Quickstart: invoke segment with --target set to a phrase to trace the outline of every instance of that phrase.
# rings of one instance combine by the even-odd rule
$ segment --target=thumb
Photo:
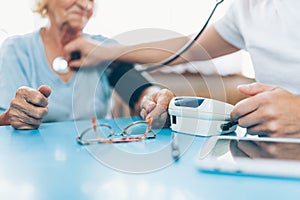
[[[168,89],[161,89],[159,93],[158,93],[156,98],[157,100],[157,104],[164,106],[165,109],[167,109],[169,105],[169,103],[174,96],[175,98],[175,94]]]
[[[80,52],[80,38],[81,37],[77,38],[71,41],[64,46],[65,56],[66,59],[69,60],[76,60],[80,58],[73,59],[75,58],[72,58],[72,54],[75,53],[77,55],[76,53]]]
[[[260,93],[267,91],[275,90],[274,89],[278,87],[276,86],[270,85],[258,83],[252,83],[250,84],[239,85],[238,87],[238,91],[246,95],[253,96]]]
[[[80,37],[77,38],[73,40],[72,40],[64,46],[64,50],[68,53],[70,53],[76,50],[78,50],[78,49],[80,45],[79,42],[80,44]]]
[[[49,97],[51,93],[51,88],[50,87],[46,85],[43,85],[39,87],[38,90],[40,92],[46,97]]]

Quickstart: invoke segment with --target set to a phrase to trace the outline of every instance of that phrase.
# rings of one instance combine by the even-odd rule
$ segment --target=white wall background
[[[87,26],[84,31],[90,33],[100,33],[105,36],[113,38],[118,38],[128,32],[147,28],[151,28],[157,30],[165,30],[166,33],[174,33],[188,35],[197,31],[204,23],[216,0],[150,0],[95,0],[96,6],[94,15]],[[47,22],[41,19],[37,14],[33,14],[31,10],[34,0],[0,0],[0,44],[7,37],[11,35],[27,33],[37,29]],[[246,76],[253,77],[252,67],[247,54],[241,52],[242,59],[239,59],[235,65],[242,65],[242,71]],[[212,22],[223,16],[233,0],[225,0],[218,8],[212,20]],[[138,39],[148,41],[150,36],[142,35],[138,38],[134,38],[136,42],[142,42]],[[161,39],[163,34],[158,34],[157,38],[152,34],[153,39]],[[165,38],[171,35],[165,34]],[[226,58],[228,61],[232,58]],[[236,54],[233,58],[235,60]]]

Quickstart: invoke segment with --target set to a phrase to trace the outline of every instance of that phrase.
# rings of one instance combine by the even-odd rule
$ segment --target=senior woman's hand
[[[16,129],[37,129],[40,125],[44,116],[49,112],[47,107],[48,103],[48,98],[51,93],[50,87],[44,85],[35,90],[28,87],[21,87],[18,89],[14,98],[11,102],[10,107],[2,116],[6,122]]]
[[[142,118],[147,119],[152,118],[153,122],[152,121],[152,126],[155,128],[159,128],[166,127],[170,126],[170,118],[168,112],[168,107],[169,103],[173,97],[175,97],[174,93],[167,89],[162,89],[157,92],[151,95],[147,96],[144,97],[140,105],[141,106],[141,110],[140,114]]]

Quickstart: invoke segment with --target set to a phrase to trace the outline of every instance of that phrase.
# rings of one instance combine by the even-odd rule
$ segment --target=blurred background
[[[199,30],[204,23],[209,13],[213,7],[216,1],[214,0],[154,0],[150,1],[142,0],[95,0],[95,14],[86,27],[85,32],[95,34],[99,34],[112,38],[117,37],[129,31],[152,28],[170,31],[170,34],[157,34],[157,37],[145,36],[135,37],[136,42],[153,40],[171,36],[171,31],[178,34],[189,35]],[[7,37],[11,35],[27,33],[37,29],[48,22],[32,12],[32,8],[35,0],[11,0],[9,1],[1,0],[0,5],[0,43]],[[219,72],[224,75],[239,72],[243,73],[245,76],[253,78],[254,76],[250,60],[246,52],[242,52],[229,58],[225,58],[220,61],[216,60],[217,65],[225,59],[231,66],[226,68],[225,72],[223,67],[220,67]],[[223,16],[233,0],[225,0],[218,8],[211,22],[214,22]]]
[[[95,11],[94,15],[83,32],[94,34],[98,34],[115,39],[122,43],[130,44],[134,43],[161,39],[181,35],[191,35],[201,29],[216,2],[215,0],[154,0],[150,1],[142,0],[95,0]],[[196,95],[212,97],[234,104],[242,98],[239,94],[236,94],[236,85],[254,81],[254,75],[251,62],[247,53],[242,51],[235,54],[212,60],[214,67],[209,68],[207,62],[202,62],[186,65],[182,65],[162,70],[163,73],[154,73],[153,76],[159,83],[171,88],[176,88],[178,95]],[[47,20],[40,18],[41,17],[31,11],[35,0],[0,0],[0,44],[6,38],[13,35],[31,32],[46,24]],[[233,0],[225,0],[217,9],[210,23],[214,22],[223,16],[226,12]],[[185,85],[181,84],[178,80],[178,76],[183,77],[191,82],[187,83],[193,88],[193,92],[188,92]],[[213,87],[209,82],[215,83],[216,75],[222,77],[222,87],[216,83]],[[223,92],[225,86],[226,88],[226,96],[222,95],[217,95]],[[201,73],[200,79],[199,72]]]

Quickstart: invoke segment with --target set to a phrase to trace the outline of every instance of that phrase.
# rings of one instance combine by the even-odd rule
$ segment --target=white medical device
[[[233,109],[233,105],[220,101],[207,98],[190,96],[181,96],[175,97],[170,101],[168,111],[170,115],[171,127],[172,131],[202,136],[208,136],[224,134],[236,131],[237,124],[235,123],[231,125],[225,129],[221,129],[224,125],[232,123],[230,117],[230,113]]]

